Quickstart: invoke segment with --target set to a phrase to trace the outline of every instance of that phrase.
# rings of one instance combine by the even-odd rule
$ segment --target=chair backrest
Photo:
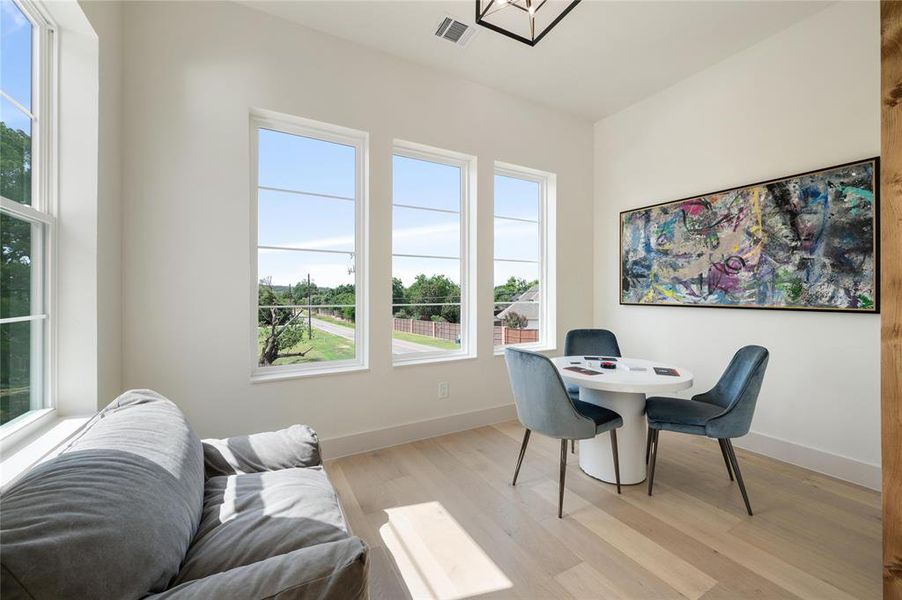
[[[719,380],[713,389],[698,398],[725,408],[725,412],[711,420],[706,424],[706,433],[712,437],[738,437],[748,433],[770,354],[766,348],[752,345],[744,347],[737,351]]]
[[[519,420],[527,428],[547,436],[562,439],[585,439],[595,436],[595,422],[579,414],[575,409],[556,368],[548,358],[540,354],[514,348],[506,348],[505,358],[511,383]]]
[[[609,330],[601,329],[576,329],[568,331],[565,339],[564,352],[567,356],[606,356],[621,357],[621,352],[615,334]]]

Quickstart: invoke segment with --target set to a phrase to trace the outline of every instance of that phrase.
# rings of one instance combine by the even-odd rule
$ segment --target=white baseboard
[[[324,459],[328,460],[438,436],[510,420],[516,418],[516,411],[514,403],[500,406],[389,427],[381,429],[321,440]]]
[[[881,466],[862,462],[849,458],[762,434],[751,432],[745,436],[733,440],[735,446],[840,479],[879,491],[881,487]]]

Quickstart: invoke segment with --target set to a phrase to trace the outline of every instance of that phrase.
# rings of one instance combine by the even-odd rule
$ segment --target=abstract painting
[[[623,212],[621,216],[621,304],[820,310],[878,313],[878,206],[879,159],[876,158]]]

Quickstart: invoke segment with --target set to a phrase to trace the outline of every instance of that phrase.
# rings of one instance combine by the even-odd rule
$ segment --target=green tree
[[[343,318],[350,321],[355,321],[355,306],[356,298],[354,292],[346,292],[337,294],[333,298],[333,304],[347,305],[336,309],[339,315]]]
[[[259,334],[262,344],[259,362],[260,366],[270,366],[279,358],[307,355],[311,348],[304,351],[294,352],[288,352],[303,340],[304,330],[302,318],[303,314],[301,310],[281,307],[291,303],[289,288],[283,291],[275,288],[268,278],[259,282],[258,287],[258,305],[260,306],[258,320]]]
[[[4,197],[22,203],[30,204],[31,194],[31,138],[29,134],[21,130],[15,130],[0,121],[0,193]]]
[[[458,304],[460,300],[460,286],[443,275],[434,275],[430,277],[420,273],[407,290],[406,296],[409,302],[416,305],[411,307],[412,311],[418,320],[431,320],[433,316],[440,316],[449,322],[456,323],[460,322],[460,308]],[[444,305],[442,304],[455,303],[454,305]]]
[[[400,278],[394,277],[392,279],[392,304],[403,304],[407,303],[407,293],[402,281]]]
[[[31,225],[24,221],[4,215],[0,217],[0,314],[4,317],[31,314]],[[6,325],[0,328],[0,360],[2,364],[0,371],[0,424],[5,423],[30,409],[31,333],[31,323],[23,322]],[[0,193],[4,198],[30,205],[31,195],[31,138],[28,133],[10,128],[0,121]]]
[[[502,320],[505,327],[512,329],[525,329],[528,325],[528,318],[522,314],[512,311],[506,314]]]
[[[526,280],[514,277],[510,277],[504,284],[499,285],[494,288],[494,302],[510,302],[514,300],[534,286],[538,285],[538,281],[527,282]]]
[[[316,284],[311,282],[308,286],[307,280],[299,282],[296,286],[289,286],[288,293],[292,303],[296,305],[303,305],[308,303],[308,293],[311,299],[319,294],[319,289]]]

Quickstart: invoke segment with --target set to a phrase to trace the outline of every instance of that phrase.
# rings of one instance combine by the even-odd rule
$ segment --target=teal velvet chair
[[[609,330],[601,329],[573,329],[566,334],[563,353],[567,356],[578,356],[621,357],[621,352],[615,334]],[[579,387],[574,385],[567,385],[568,394],[575,400],[579,400]]]
[[[588,356],[611,357],[621,357],[621,351],[614,333],[604,329],[572,329],[566,334],[563,353],[567,356]],[[579,400],[579,387],[568,383],[566,387],[568,393],[573,400]],[[575,452],[575,443],[571,440],[571,452]]]
[[[562,511],[567,457],[566,446],[567,440],[592,438],[601,433],[610,432],[617,488],[620,494],[620,477],[616,429],[623,424],[622,418],[614,411],[592,404],[572,399],[567,392],[560,375],[550,359],[540,354],[516,348],[506,348],[505,358],[510,378],[519,421],[526,427],[512,483],[515,486],[532,430],[562,441],[561,445],[558,518],[562,517]]]
[[[748,514],[753,514],[731,439],[745,435],[749,430],[769,357],[768,350],[760,346],[746,346],[737,351],[714,388],[704,393],[693,396],[691,400],[665,397],[649,397],[646,402],[646,414],[648,422],[648,432],[646,460],[649,464],[648,494],[652,495],[659,434],[663,430],[704,436],[718,440],[731,482],[734,474],[742,495]]]

